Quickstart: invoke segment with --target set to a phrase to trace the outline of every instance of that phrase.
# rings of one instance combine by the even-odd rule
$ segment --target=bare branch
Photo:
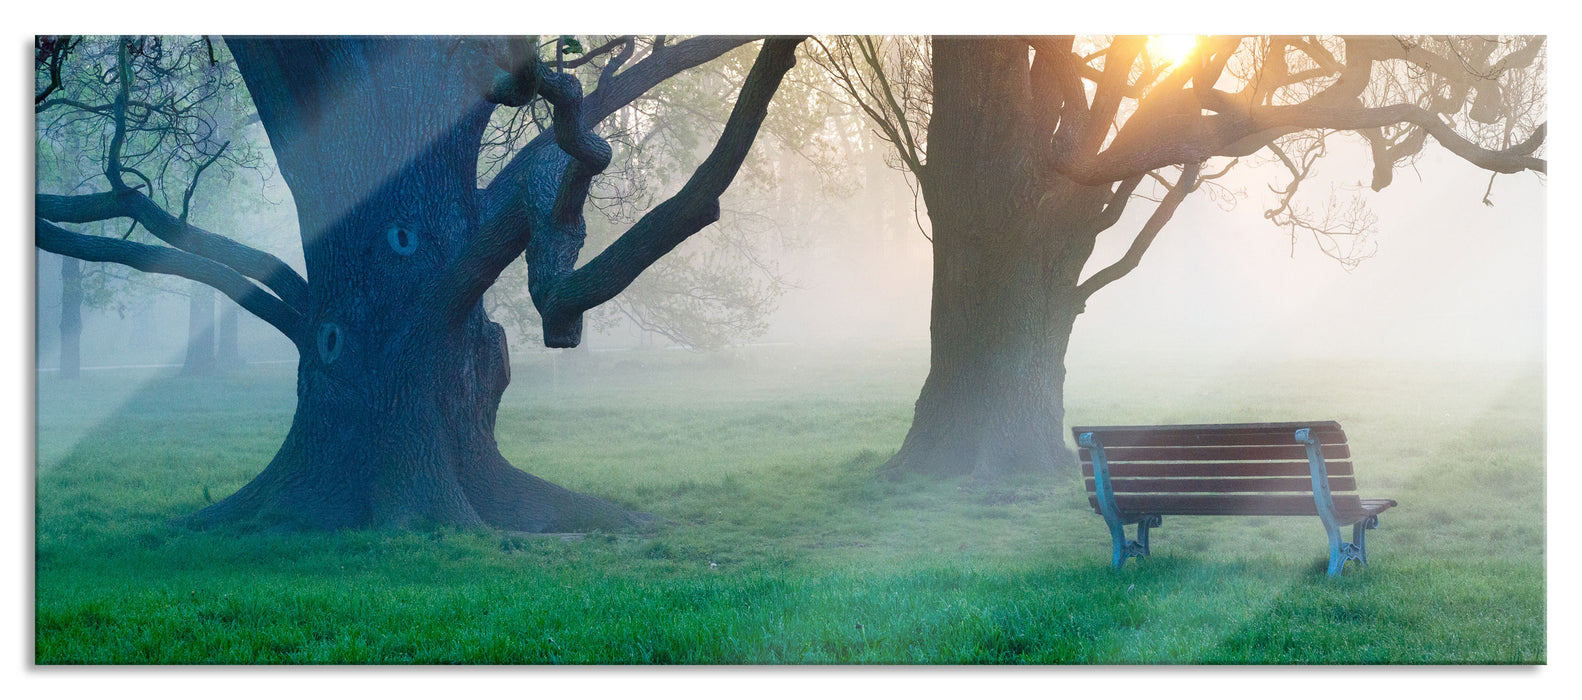
[[[1135,269],[1159,232],[1170,219],[1180,204],[1194,187],[1202,164],[1196,162],[1186,164],[1178,181],[1155,210],[1121,259],[1097,272],[1077,287],[1077,294],[1084,299],[1089,298],[1093,293]]]
[[[913,171],[918,173],[922,166],[917,142],[910,130],[905,112],[896,99],[895,94],[880,62],[876,45],[871,37],[858,37],[856,40],[865,61],[874,74],[878,89],[879,96],[883,98],[890,113],[894,116],[902,141],[896,145],[905,148],[901,154]]]
[[[812,39],[824,55],[821,65],[850,100],[847,104],[855,106],[864,112],[880,131],[879,137],[893,146],[899,159],[916,176],[922,174],[923,162],[918,143],[912,136],[905,113],[899,105],[884,75],[884,69],[878,60],[878,52],[870,37],[840,37],[835,40],[841,44],[839,49],[833,49],[819,38]],[[857,44],[869,70],[877,76],[872,83],[864,79],[862,69],[857,66],[848,46],[844,45],[848,41]]]
[[[707,63],[733,49],[763,38],[759,36],[706,36],[689,39],[676,44],[665,46],[662,52],[656,52],[607,81],[602,81],[596,90],[589,93],[584,100],[584,118],[590,126],[598,123],[621,107],[630,103],[664,80],[685,70]]]
[[[572,70],[590,62],[594,58],[609,52],[619,46],[629,46],[632,37],[628,35],[614,38],[602,45],[581,55],[577,58],[564,62],[564,69]]]
[[[198,166],[192,177],[190,184],[186,189],[183,197],[181,213],[178,220],[183,224],[187,224],[190,207],[190,203],[203,172],[221,157],[231,142],[227,141],[208,159]]]
[[[35,67],[43,66],[49,77],[49,83],[41,90],[37,91],[35,97],[36,111],[42,111],[47,108],[49,96],[63,87],[62,72],[65,60],[76,45],[81,42],[81,37],[65,36],[40,36],[35,37]]]
[[[35,196],[35,214],[40,219],[61,223],[84,223],[119,218],[129,218],[142,225],[152,234],[179,249],[227,267],[244,276],[260,281],[291,308],[302,312],[308,308],[310,299],[307,282],[285,263],[274,256],[183,222],[161,209],[145,194],[130,189],[103,193],[67,196],[39,194]]]
[[[1091,221],[1087,228],[1091,233],[1096,234],[1108,229],[1119,220],[1131,198],[1132,194],[1144,176],[1135,176],[1120,183],[1102,212]],[[1148,175],[1157,177],[1153,172]]]

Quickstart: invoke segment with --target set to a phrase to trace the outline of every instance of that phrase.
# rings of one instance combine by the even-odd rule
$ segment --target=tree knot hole
[[[414,253],[418,246],[418,239],[414,232],[403,226],[396,225],[388,229],[387,236],[388,242],[394,251],[400,255],[408,256]]]
[[[343,344],[341,336],[341,330],[336,323],[327,322],[321,325],[318,336],[318,348],[322,361],[326,364],[332,364],[340,353]]]

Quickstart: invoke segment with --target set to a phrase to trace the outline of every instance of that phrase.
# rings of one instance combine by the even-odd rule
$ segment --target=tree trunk
[[[487,319],[480,305],[460,324],[437,333],[418,331],[428,325],[418,318],[395,332],[358,333],[363,324],[329,322],[299,364],[297,410],[285,442],[265,471],[235,494],[192,516],[195,525],[243,522],[257,526],[310,529],[419,527],[444,525],[468,528],[485,526],[530,532],[616,530],[644,523],[648,519],[593,497],[573,492],[513,468],[499,453],[494,438],[496,410],[510,376],[504,329]]]
[[[216,294],[214,288],[199,282],[192,282],[189,300],[189,316],[187,349],[181,374],[188,376],[209,376],[214,373],[216,364],[214,323]]]
[[[969,213],[961,223],[955,217],[933,216],[934,266],[930,332],[930,370],[915,406],[914,421],[900,449],[883,471],[985,479],[1074,468],[1075,460],[1064,444],[1064,361],[1073,324],[1083,307],[1070,268],[1080,268],[1081,252],[1066,250],[1070,237],[1045,224],[1017,229],[993,223],[996,219],[987,211]],[[957,210],[973,208],[960,202]]]
[[[496,410],[511,376],[505,334],[477,302],[460,309],[445,308],[434,282],[457,268],[478,228],[477,151],[483,126],[492,110],[449,57],[447,40],[343,40],[321,44],[289,39],[230,42],[297,205],[311,295],[303,337],[293,338],[299,351],[296,413],[283,445],[265,470],[236,493],[188,518],[193,526],[244,523],[269,527],[318,529],[449,526],[531,531],[618,530],[652,519],[515,470],[499,453],[494,437]]]
[[[217,333],[216,366],[220,371],[230,371],[243,368],[246,364],[239,351],[238,327],[239,321],[239,307],[230,299],[220,299],[221,307]]]
[[[1086,224],[1102,211],[1109,190],[1077,186],[1043,171],[1034,154],[1040,153],[1038,120],[1043,116],[1027,95],[1027,50],[1014,39],[934,39],[935,104],[929,128],[928,163],[918,176],[932,225],[934,263],[930,334],[931,368],[915,406],[914,421],[902,446],[882,471],[985,479],[1074,468],[1074,456],[1064,447],[1064,360],[1073,323],[1084,307],[1076,285],[1097,234]]]
[[[64,379],[75,379],[80,375],[81,359],[80,345],[82,328],[82,305],[83,301],[81,261],[70,256],[62,256],[61,275],[62,287],[60,323],[59,368],[59,376]]]

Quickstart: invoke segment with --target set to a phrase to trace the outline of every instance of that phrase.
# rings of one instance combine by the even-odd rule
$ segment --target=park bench
[[[1328,574],[1339,575],[1348,560],[1366,565],[1365,530],[1376,528],[1378,515],[1396,504],[1394,500],[1358,497],[1345,434],[1336,421],[1317,422],[1133,426],[1079,426],[1071,429],[1078,442],[1090,505],[1105,519],[1113,540],[1113,567],[1121,568],[1128,557],[1149,555],[1149,529],[1160,527],[1163,515],[1317,516],[1328,534],[1330,549]],[[1347,524],[1353,527],[1352,542],[1344,542],[1339,529]],[[1126,540],[1124,525],[1136,524],[1136,540]]]

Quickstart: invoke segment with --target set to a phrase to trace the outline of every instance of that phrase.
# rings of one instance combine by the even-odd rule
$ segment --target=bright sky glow
[[[1149,56],[1162,61],[1177,65],[1183,62],[1196,47],[1197,39],[1195,35],[1176,34],[1172,35],[1152,35],[1147,42],[1147,51]]]

